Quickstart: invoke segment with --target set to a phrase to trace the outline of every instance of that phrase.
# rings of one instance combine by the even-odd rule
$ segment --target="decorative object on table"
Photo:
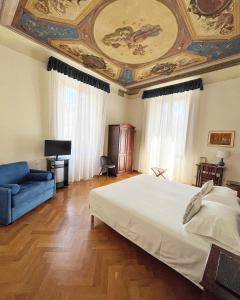
[[[234,288],[235,293],[231,292],[234,282],[235,275],[237,278],[237,282],[239,285],[240,260],[240,256],[232,253],[218,246],[213,244],[208,259],[203,278],[201,285],[203,286],[204,290],[202,300],[211,300],[215,299],[224,300],[239,300],[240,298],[236,293],[239,289],[239,286],[236,292]],[[224,254],[224,259],[221,259]]]
[[[237,191],[238,195],[239,198],[240,196],[240,182],[234,181],[229,181],[231,180],[227,181],[226,186],[231,189]]]
[[[233,147],[234,145],[235,131],[209,131],[208,140],[208,145],[211,146],[216,146],[229,147]]]
[[[116,176],[130,173],[134,170],[132,169],[133,161],[134,140],[135,128],[129,124],[119,124],[117,125],[109,125],[108,144],[108,155],[111,159],[113,163],[116,167],[116,172],[112,175],[116,175]]]
[[[99,174],[99,176],[103,174],[105,171],[108,178],[109,174],[109,169],[112,169],[115,174],[116,172],[116,167],[114,163],[113,165],[112,159],[111,161],[110,157],[106,156],[101,156],[100,159],[101,170]]]
[[[220,160],[218,164],[218,165],[223,167],[224,165],[225,167],[224,158],[230,157],[228,156],[230,155],[229,151],[225,150],[217,150],[217,152],[216,157],[219,158],[220,158]]]
[[[160,176],[164,178],[165,180],[166,178],[164,175],[164,173],[168,170],[166,169],[165,169],[157,167],[154,167],[150,169],[154,172],[154,174],[157,176],[155,177],[160,177]]]
[[[210,180],[213,180],[215,185],[221,186],[222,184],[223,177],[224,167],[217,165],[219,164],[205,163],[200,163],[202,164],[197,164],[197,168],[196,185],[197,187],[201,187],[204,183]]]
[[[42,203],[54,196],[56,192],[55,182],[53,173],[34,169],[29,169],[28,163],[24,161],[20,162],[6,164],[0,165],[0,222],[5,225],[7,225],[13,222]]]
[[[207,163],[207,157],[200,157],[200,164],[203,163]]]

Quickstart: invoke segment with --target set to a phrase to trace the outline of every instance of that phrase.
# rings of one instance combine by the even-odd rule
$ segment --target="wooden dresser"
[[[197,187],[201,187],[204,183],[210,180],[213,180],[215,185],[221,186],[222,185],[223,177],[224,167],[219,166],[218,164],[206,163],[200,163],[202,164],[197,164],[197,168],[196,185]]]
[[[129,124],[123,124],[119,125],[109,125],[108,146],[108,155],[116,166],[116,176],[126,174],[132,172],[133,157],[134,143],[134,139],[135,127]]]

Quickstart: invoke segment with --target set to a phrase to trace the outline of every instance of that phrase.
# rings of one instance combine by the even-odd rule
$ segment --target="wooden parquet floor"
[[[88,181],[70,185],[69,188],[58,190],[56,197],[48,201],[9,226],[0,226],[0,300],[27,300],[31,299],[62,300],[195,300],[201,300],[201,291],[184,278],[115,232],[99,220],[95,223],[95,227],[91,228],[88,199],[89,191],[93,188],[126,178],[127,176],[119,178],[95,178]]]

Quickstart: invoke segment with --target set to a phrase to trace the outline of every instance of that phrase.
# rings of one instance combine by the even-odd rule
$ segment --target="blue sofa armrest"
[[[50,171],[39,170],[35,169],[30,169],[30,173],[47,173],[51,172],[52,174],[52,179],[55,179],[55,175],[54,172]]]
[[[7,225],[11,223],[12,221],[11,200],[11,189],[5,188],[0,187],[0,222],[5,225]]]
[[[26,179],[28,181],[48,181],[53,179],[52,177],[52,173],[50,172],[44,172],[39,173],[31,173],[27,174]]]
[[[40,170],[34,169],[30,169],[30,173],[45,173],[50,171]]]
[[[16,195],[20,190],[20,186],[17,184],[0,184],[0,188],[5,188],[10,189],[12,195]]]

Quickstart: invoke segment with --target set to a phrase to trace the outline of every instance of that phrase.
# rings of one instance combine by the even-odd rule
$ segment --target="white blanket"
[[[199,188],[187,185],[176,183],[146,175],[140,175],[123,181],[98,188],[91,191],[90,196],[90,208],[91,214],[97,217],[128,239],[133,242],[158,259],[174,269],[198,285],[201,282],[210,250],[211,242],[209,239],[185,232],[182,222],[185,209],[192,196],[199,191]]]

